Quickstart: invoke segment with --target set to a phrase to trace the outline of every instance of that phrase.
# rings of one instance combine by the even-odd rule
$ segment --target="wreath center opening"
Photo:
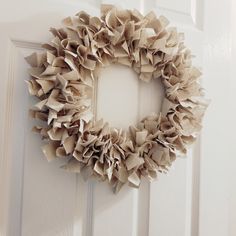
[[[143,117],[143,113],[147,114],[152,113],[159,113],[161,110],[162,103],[164,96],[164,89],[160,79],[154,79],[149,82],[145,82],[140,80],[137,73],[130,67],[116,63],[110,65],[102,68],[101,67],[97,82],[97,99],[96,114],[97,120],[103,118],[103,120],[108,122],[113,127],[118,127],[127,130],[130,125],[134,125]]]
[[[130,124],[135,124],[137,120],[138,111],[139,89],[139,81],[137,73],[130,68],[126,66],[114,63],[110,65],[102,68],[101,68],[97,83],[97,120],[103,118],[103,120],[109,122],[111,126],[115,127],[119,127],[123,129],[127,129]]]

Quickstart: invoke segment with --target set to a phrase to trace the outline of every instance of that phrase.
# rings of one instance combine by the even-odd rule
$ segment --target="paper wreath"
[[[29,93],[40,100],[30,112],[32,117],[44,121],[44,125],[33,127],[34,131],[38,132],[47,143],[42,149],[48,161],[61,157],[68,158],[68,162],[62,168],[74,172],[81,172],[85,177],[94,176],[104,181],[108,180],[116,192],[126,183],[134,187],[139,187],[142,176],[152,180],[156,178],[158,172],[166,172],[177,156],[186,154],[186,147],[193,142],[201,127],[201,122],[206,106],[203,97],[203,92],[198,80],[201,74],[198,69],[191,65],[191,51],[185,47],[183,40],[183,34],[179,33],[172,27],[167,27],[169,21],[161,15],[158,19],[152,11],[144,16],[136,10],[128,10],[118,9],[111,5],[101,5],[101,17],[93,17],[82,11],[73,17],[69,17],[63,20],[64,28],[50,30],[54,36],[51,42],[43,45],[46,50],[43,54],[34,53],[26,59],[31,66],[29,73],[31,77],[28,83]],[[112,63],[118,63],[132,68],[141,80],[148,82],[152,79],[160,79],[165,87],[165,97],[160,114],[148,116],[135,126],[130,126],[129,131],[123,131],[117,128],[110,127],[108,123],[101,120],[95,122],[91,108],[94,82],[99,76],[99,69]]]

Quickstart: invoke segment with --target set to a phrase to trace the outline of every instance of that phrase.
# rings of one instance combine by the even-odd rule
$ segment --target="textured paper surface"
[[[197,134],[201,128],[201,122],[206,106],[203,97],[202,89],[198,81],[201,74],[196,68],[191,65],[191,53],[184,45],[182,33],[178,33],[175,28],[168,27],[168,20],[162,16],[158,17],[152,12],[144,16],[137,11],[118,9],[111,5],[101,5],[101,17],[91,16],[82,11],[73,17],[69,17],[63,20],[64,29],[50,29],[54,37],[51,42],[42,46],[46,49],[43,54],[34,53],[26,58],[31,67],[29,71],[31,78],[27,83],[30,94],[37,97],[39,101],[30,112],[31,117],[45,121],[45,127],[34,127],[34,131],[40,134],[47,143],[42,149],[48,161],[61,157],[68,158],[68,163],[62,168],[74,172],[80,172],[86,178],[94,176],[103,181],[107,180],[117,192],[127,182],[133,187],[139,187],[142,176],[151,180],[156,179],[158,172],[166,172],[177,156],[186,154],[187,146],[195,140]],[[118,128],[111,127],[104,120],[94,121],[91,108],[94,79],[99,78],[99,69],[104,66],[108,66],[112,63],[118,63],[132,68],[141,80],[148,82],[152,79],[158,79],[163,82],[165,90],[165,97],[160,114],[152,114],[143,119],[136,125],[131,125],[129,131],[123,131]]]

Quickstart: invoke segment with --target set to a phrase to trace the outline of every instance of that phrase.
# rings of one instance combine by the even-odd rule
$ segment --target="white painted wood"
[[[159,8],[164,8],[170,11],[175,11],[179,12],[183,14],[190,14],[192,1],[186,0],[175,1],[173,0],[166,1],[164,0],[156,0],[156,4],[157,4]]]
[[[236,234],[236,226],[235,222],[236,216],[236,188],[232,186],[236,186],[236,182],[234,166],[236,166],[236,160],[234,157],[236,156],[236,152],[234,142],[235,138],[234,137],[234,132],[230,132],[230,138],[231,146],[230,144],[231,150],[231,155],[228,157],[231,164],[228,170],[228,166],[225,162],[225,170],[230,173],[229,174],[228,184],[229,188],[228,193],[229,198],[228,199],[229,218],[228,235],[232,236]],[[235,88],[236,90],[236,85],[234,75],[235,74],[236,62],[234,58],[236,58],[236,27],[235,29],[236,16],[235,12],[236,10],[236,2],[232,1],[231,9],[231,13],[230,16],[231,16],[229,33],[232,35],[232,39],[230,43],[232,52],[230,63],[231,70],[230,73],[230,100],[233,108],[233,104],[236,99]],[[229,117],[230,121],[229,124],[230,128],[229,130],[233,129],[231,124],[234,124],[235,120],[235,113],[236,115],[235,108],[232,113],[233,115]]]
[[[233,24],[236,9],[233,0],[218,0],[216,4],[209,0],[174,0],[126,1],[111,0],[107,1],[93,0],[71,1],[59,0],[23,1],[10,0],[1,3],[0,16],[0,28],[1,32],[0,43],[0,71],[1,83],[0,104],[1,108],[0,123],[0,236],[52,236],[56,235],[85,236],[188,236],[236,236],[236,231],[234,222],[236,209],[235,174],[234,123],[236,113],[234,104],[236,83],[234,76],[236,49],[236,31]],[[185,32],[187,45],[192,48],[192,52],[197,56],[194,60],[195,65],[202,67],[204,72],[204,85],[212,102],[208,110],[201,138],[186,158],[178,159],[169,174],[150,184],[144,180],[139,190],[124,187],[118,195],[114,195],[106,183],[100,183],[94,180],[84,182],[79,175],[69,174],[58,168],[64,160],[48,164],[40,150],[41,139],[30,131],[35,121],[28,118],[27,111],[34,99],[29,96],[24,82],[28,77],[24,57],[33,51],[40,50],[40,44],[51,39],[48,30],[51,26],[57,27],[64,16],[72,15],[82,9],[94,15],[99,15],[100,3],[110,3],[127,8],[135,8],[145,13],[151,10],[168,17],[173,25],[177,26],[179,30]],[[113,65],[102,71],[97,86],[97,118],[103,118],[115,126],[127,129],[129,124],[133,124],[149,113],[160,111],[164,92],[162,85],[157,81],[146,83],[138,81],[136,74],[129,68]]]
[[[218,236],[225,235],[229,236],[236,235],[235,220],[236,205],[235,184],[236,177],[235,166],[235,159],[236,155],[235,144],[235,123],[236,109],[235,105],[236,97],[235,90],[236,86],[235,73],[236,38],[235,17],[236,10],[235,5],[235,1],[218,1],[214,6],[214,11],[211,12],[211,17],[207,18],[207,13],[211,11],[212,7],[211,0],[205,3],[205,12],[204,31],[205,33],[203,62],[206,79],[204,84],[212,101],[205,120],[205,125],[202,132],[201,157],[200,202],[199,231],[200,235],[214,235]]]

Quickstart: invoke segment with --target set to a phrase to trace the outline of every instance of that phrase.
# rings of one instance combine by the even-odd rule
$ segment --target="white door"
[[[233,72],[227,67],[231,62],[231,46],[230,24],[233,13],[230,0],[138,0],[121,1],[115,0],[105,1],[126,8],[135,8],[144,13],[152,10],[158,14],[164,14],[179,31],[185,32],[186,42],[196,57],[194,64],[204,69],[203,84],[213,102],[208,109],[201,138],[189,153],[187,158],[178,159],[167,176],[159,176],[159,180],[150,184],[146,181],[142,182],[140,189],[131,189],[126,186],[115,196],[107,184],[94,181],[84,182],[80,176],[66,172],[59,168],[60,162],[47,163],[40,149],[41,139],[30,130],[34,123],[28,116],[28,109],[33,103],[33,98],[29,96],[24,80],[28,79],[26,63],[24,57],[35,51],[39,51],[41,43],[47,42],[50,38],[48,30],[51,26],[58,27],[62,18],[84,10],[93,15],[99,15],[101,0],[43,0],[39,1],[33,0],[2,0],[0,6],[0,89],[1,106],[0,119],[1,136],[0,177],[0,236],[55,236],[59,235],[82,236],[228,236],[236,235],[233,220],[235,216],[233,193],[233,156],[236,157],[233,145],[234,132],[233,120],[236,113],[234,108],[229,106],[235,96],[232,92],[236,85],[231,76]],[[114,126],[125,127],[153,111],[158,113],[163,96],[163,86],[156,82],[145,84],[139,81],[130,69],[114,65],[103,70],[98,86],[97,116],[102,117]],[[229,165],[229,175],[226,169]],[[231,115],[227,115],[230,109]]]

